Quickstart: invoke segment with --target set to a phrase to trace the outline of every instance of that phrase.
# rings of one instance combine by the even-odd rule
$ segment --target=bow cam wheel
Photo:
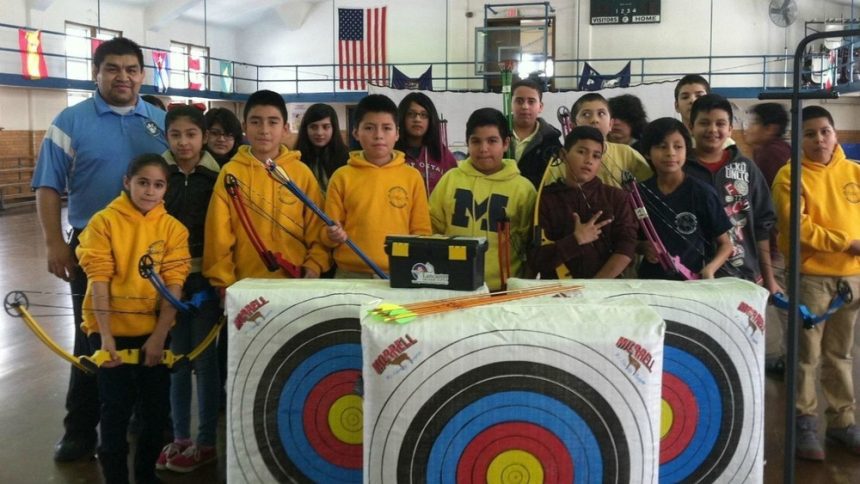
[[[16,317],[21,317],[17,309],[22,306],[26,309],[29,307],[29,301],[23,291],[11,291],[6,296],[4,300],[4,309],[9,316]]]

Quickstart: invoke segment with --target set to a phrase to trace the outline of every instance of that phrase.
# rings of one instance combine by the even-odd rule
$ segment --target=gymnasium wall
[[[799,21],[787,29],[776,27],[767,17],[767,0],[663,0],[661,24],[614,26],[590,26],[588,1],[555,1],[556,53],[557,58],[592,57],[693,56],[783,53],[786,42],[792,47],[804,34],[802,19],[849,16],[850,8],[836,2],[816,0],[799,0]],[[319,2],[297,3],[288,10],[262,18],[252,29],[238,30],[209,26],[207,35],[211,56],[266,64],[331,63],[334,59],[334,15],[338,7],[376,6],[388,3],[389,62],[452,61],[471,60],[474,55],[474,28],[483,25],[485,0],[400,0],[396,2],[381,2],[369,0],[332,0]],[[56,0],[48,2],[32,2],[28,0],[3,0],[0,22],[62,32],[66,21],[101,25],[105,28],[121,30],[124,35],[152,47],[168,48],[171,40],[202,45],[205,34],[201,25],[183,20],[173,21],[157,32],[145,29],[147,12],[139,6],[101,2],[101,13],[96,0]],[[0,126],[7,131],[42,131],[67,103],[66,92],[62,91],[0,87]],[[850,97],[821,103],[833,112],[843,142],[860,142],[860,111],[856,110],[857,98]],[[345,104],[335,103],[341,123],[345,129]],[[403,67],[407,74],[416,75],[423,67]],[[736,104],[744,108],[757,101],[736,99]],[[284,14],[296,12],[290,26],[285,25]],[[610,73],[614,65],[596,66]],[[47,5],[46,9],[29,8],[33,4]],[[714,85],[725,85],[725,81],[716,77]],[[737,29],[738,21],[743,21],[745,28]],[[554,113],[546,112],[546,118],[554,119]],[[709,33],[713,23],[713,46]],[[473,74],[473,66],[463,68]],[[313,35],[313,46],[306,40]],[[708,69],[704,61],[700,70]]]

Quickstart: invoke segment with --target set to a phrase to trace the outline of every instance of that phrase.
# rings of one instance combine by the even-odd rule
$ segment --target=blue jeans
[[[216,346],[213,342],[189,365],[179,365],[171,375],[170,402],[173,419],[174,438],[178,440],[190,439],[191,405],[192,381],[191,383],[192,366],[197,378],[198,419],[199,423],[197,444],[203,446],[215,446],[220,394],[220,381]],[[177,313],[176,323],[171,331],[171,350],[177,355],[189,353],[200,343],[217,323],[222,312],[217,299],[203,303],[199,311],[194,314]]]

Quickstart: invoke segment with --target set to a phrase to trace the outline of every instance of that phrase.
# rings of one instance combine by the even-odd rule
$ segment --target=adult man
[[[560,136],[561,132],[539,117],[543,108],[541,87],[535,82],[527,79],[516,82],[511,86],[512,92],[513,127],[515,156],[521,175],[528,179],[538,189],[549,160],[558,154],[561,147]]]
[[[49,272],[70,283],[74,313],[75,335],[74,355],[93,354],[81,329],[81,305],[87,284],[86,276],[77,264],[74,251],[78,243],[77,237],[94,213],[105,207],[121,190],[123,176],[131,159],[143,153],[161,153],[168,148],[163,131],[165,113],[139,99],[139,89],[144,79],[143,54],[138,44],[124,38],[116,38],[101,44],[94,53],[93,63],[97,89],[92,98],[62,111],[47,129],[31,184],[36,193],[38,213],[46,242]],[[71,461],[91,456],[95,448],[99,408],[96,378],[73,367],[66,401],[65,434],[55,447],[54,459],[61,462]],[[68,244],[65,239],[60,219],[61,195],[68,190],[68,221],[73,230]]]

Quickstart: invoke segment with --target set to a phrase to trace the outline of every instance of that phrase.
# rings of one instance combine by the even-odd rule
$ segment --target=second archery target
[[[756,285],[733,278],[698,282],[644,281],[577,281],[586,287],[569,302],[591,303],[602,301],[607,304],[634,299],[648,303],[666,322],[661,409],[660,482],[763,482],[763,368],[766,291]],[[513,280],[509,285],[512,289],[535,285],[535,281]],[[548,304],[558,303],[550,299],[541,299]]]
[[[229,482],[362,482],[363,411],[364,395],[361,378],[362,357],[359,318],[361,305],[379,299],[403,301],[449,297],[460,293],[435,290],[415,291],[390,289],[385,281],[245,280],[229,288],[227,299],[228,321],[230,325],[229,368],[227,388],[229,417],[227,438],[228,456],[227,474]]]
[[[645,305],[624,301],[611,307],[564,304],[547,311],[547,307],[519,302],[482,307],[420,318],[409,325],[389,325],[366,317],[362,323],[362,341],[364,350],[365,426],[364,430],[365,482],[381,483],[442,482],[482,483],[487,482],[656,482],[660,427],[659,410],[664,323],[656,313]]]

